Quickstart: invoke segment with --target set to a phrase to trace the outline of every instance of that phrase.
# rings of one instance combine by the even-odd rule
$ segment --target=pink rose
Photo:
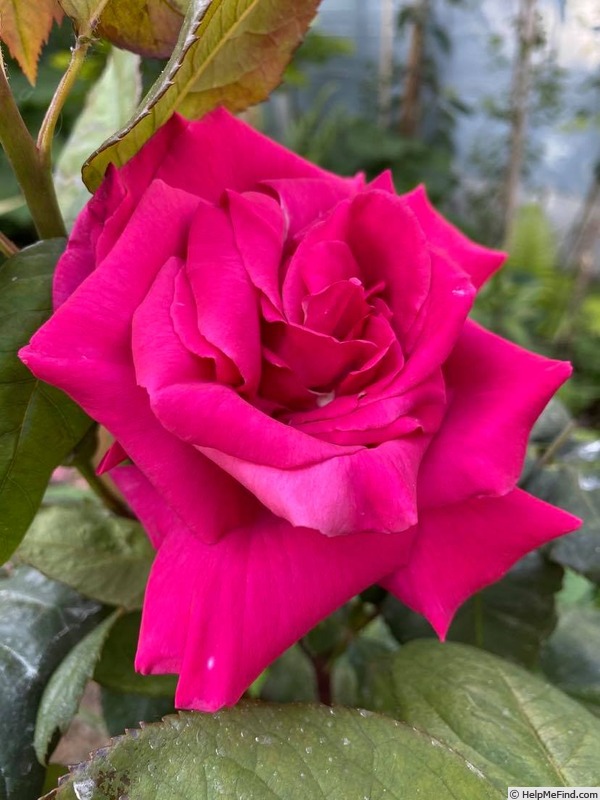
[[[531,425],[570,372],[570,366],[529,353],[466,320],[477,289],[500,265],[503,255],[470,242],[432,209],[422,188],[397,197],[388,174],[367,185],[362,176],[343,179],[307,163],[219,109],[194,124],[175,116],[125,168],[111,171],[79,218],[55,276],[55,313],[20,354],[37,377],[62,388],[117,439],[103,461],[146,527],[157,553],[147,590],[136,667],[144,673],[178,672],[177,706],[211,710],[233,702],[274,658],[345,601],[377,581],[427,618],[442,637],[457,607],[471,594],[495,580],[528,551],[577,526],[575,518],[516,489]]]

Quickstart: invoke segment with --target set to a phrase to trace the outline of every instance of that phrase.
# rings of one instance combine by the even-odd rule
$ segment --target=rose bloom
[[[577,519],[515,488],[523,462],[529,430],[551,396],[570,374],[570,366],[529,353],[467,320],[477,289],[500,266],[504,255],[471,242],[433,210],[422,187],[398,197],[388,173],[367,184],[362,175],[343,179],[304,161],[219,109],[196,123],[175,116],[120,171],[113,168],[80,216],[55,273],[54,314],[19,354],[36,376],[63,389],[116,438],[99,470],[108,470],[143,523],[157,552],[146,592],[136,666],[142,673],[179,673],[176,705],[210,711],[234,702],[268,664],[330,612],[376,582],[428,619],[442,638],[458,606],[473,593],[499,578],[526,552],[578,526]]]

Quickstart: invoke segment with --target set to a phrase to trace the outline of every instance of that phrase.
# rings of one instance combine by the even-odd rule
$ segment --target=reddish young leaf
[[[169,0],[131,0],[127,4],[120,0],[109,0],[100,18],[100,22],[97,32],[100,36],[107,39],[117,46],[148,57],[166,58],[170,56],[178,38],[188,2]]]
[[[0,0],[0,38],[7,46],[12,56],[16,59],[25,75],[31,84],[35,84],[39,57],[43,45],[48,39],[54,21],[60,22],[64,13],[56,0]]]

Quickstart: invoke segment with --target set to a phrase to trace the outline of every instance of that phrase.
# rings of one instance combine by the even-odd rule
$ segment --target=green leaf
[[[170,56],[176,43],[189,3],[185,0],[128,0],[127,4],[120,0],[109,0],[100,21],[97,33],[121,48],[135,52],[147,57],[166,58]]]
[[[508,786],[593,786],[600,783],[600,721],[569,697],[521,668],[489,654],[465,645],[420,641],[405,645],[397,655],[376,665],[363,689],[369,707],[386,713],[434,736],[465,758],[504,794]]]
[[[336,660],[332,673],[332,692],[334,703],[355,707],[361,705],[361,688],[368,679],[368,675],[372,668],[383,658],[398,650],[399,646],[381,617],[377,617],[357,636],[352,640],[343,654]]]
[[[19,557],[50,577],[58,579],[87,596],[105,603],[131,609],[141,607],[148,575],[154,556],[154,551],[142,528],[137,522],[113,515],[99,505],[90,502],[75,506],[55,506],[42,510],[35,519],[19,550]]]
[[[118,610],[108,617],[76,645],[56,669],[45,688],[37,714],[34,738],[34,747],[38,759],[42,765],[46,763],[53,738],[56,731],[64,734],[77,711],[87,683],[91,678],[103,645],[112,627],[119,615]]]
[[[175,712],[173,697],[145,695],[115,691],[102,687],[101,696],[103,718],[110,736],[121,735],[126,729],[138,727],[141,722],[157,722],[167,715]]]
[[[116,622],[103,649],[100,661],[97,665],[94,674],[94,679],[104,687],[123,692],[142,694],[153,696],[165,696],[173,698],[177,682],[177,677],[173,675],[152,675],[146,676],[136,673],[134,667],[134,662],[139,634],[141,616],[137,611],[125,615]]]
[[[130,121],[104,144],[84,165],[83,178],[91,192],[98,188],[109,162],[120,166],[130,159],[155,132],[177,111],[196,119],[221,104],[233,111],[239,111],[266,98],[279,82],[286,65],[316,12],[320,0],[211,0],[192,0],[176,46],[166,67]]]
[[[482,591],[461,606],[454,619],[447,636],[447,640],[475,645],[529,667],[536,666],[541,645],[551,633],[556,624],[555,597],[561,587],[563,571],[559,566],[551,563],[539,552],[533,552],[517,563],[503,579]],[[421,638],[438,638],[429,624],[421,615],[416,614],[390,595],[383,604],[383,615],[398,641],[402,643]]]
[[[595,713],[600,715],[600,608],[579,608],[575,607],[562,614],[557,628],[543,649],[541,663],[542,669],[549,679],[564,691],[582,702]]]
[[[260,691],[260,698],[273,702],[309,702],[318,700],[316,680],[314,670],[309,658],[297,644],[286,651],[276,660],[271,664],[266,673],[266,677]]]
[[[89,92],[84,106],[58,159],[55,174],[55,184],[62,213],[69,230],[90,196],[81,178],[81,167],[86,158],[109,136],[129,119],[139,101],[141,93],[140,60],[138,56],[116,49],[112,49],[101,77]]]
[[[43,689],[54,670],[76,643],[99,621],[101,610],[99,605],[83,598],[62,584],[49,580],[35,570],[21,566],[10,576],[0,573],[0,796],[13,800],[28,800],[37,798],[43,786],[45,771],[37,761],[33,746],[33,734],[36,715]]]
[[[549,558],[565,567],[568,567],[600,585],[600,478],[591,470],[586,470],[587,464],[574,454],[570,459],[538,472],[527,484],[527,490],[545,500],[563,508],[580,517],[583,522],[582,527],[577,531],[554,541],[548,549]],[[583,445],[579,448],[579,452],[587,446]]]
[[[221,796],[231,798],[305,800],[363,800],[385,800],[385,796],[434,798],[438,800],[492,800],[505,798],[456,753],[426,735],[387,718],[349,709],[332,709],[316,706],[275,706],[246,704],[213,715],[183,713],[124,736],[73,770],[70,779],[58,789],[55,800],[74,800],[83,796],[92,800],[104,800],[125,796],[141,800],[162,797],[183,800]]]
[[[91,423],[83,411],[61,392],[37,380],[18,358],[17,352],[51,314],[51,280],[55,264],[64,247],[64,240],[59,239],[39,243],[27,248],[0,265],[0,564],[8,559],[20,542],[35,515],[52,472],[82,437]]]

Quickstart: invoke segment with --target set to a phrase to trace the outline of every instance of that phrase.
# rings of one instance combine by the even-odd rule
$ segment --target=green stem
[[[21,116],[9,86],[3,62],[0,57],[0,142],[13,169],[22,190],[38,234],[42,239],[66,236],[66,231],[58,204],[50,170],[44,167],[40,154]]]
[[[577,426],[577,424],[574,420],[570,420],[554,440],[550,444],[542,456],[539,457],[535,463],[534,468],[536,472],[548,465],[554,458],[562,446],[566,443]]]
[[[4,234],[0,231],[0,253],[9,258],[19,252],[18,246],[13,242]]]
[[[331,659],[326,655],[321,655],[313,653],[304,640],[300,639],[298,643],[300,647],[310,660],[313,666],[317,687],[317,691],[320,702],[324,705],[332,706]]]
[[[74,461],[73,464],[88,483],[90,487],[102,501],[107,508],[114,513],[120,516],[132,519],[136,518],[122,500],[119,499],[101,479],[96,473],[94,466],[88,461],[82,459]]]
[[[76,40],[67,69],[63,75],[47,110],[38,135],[37,147],[42,163],[50,174],[52,161],[52,146],[54,133],[56,125],[65,103],[77,79],[91,43],[89,36],[79,35]]]

